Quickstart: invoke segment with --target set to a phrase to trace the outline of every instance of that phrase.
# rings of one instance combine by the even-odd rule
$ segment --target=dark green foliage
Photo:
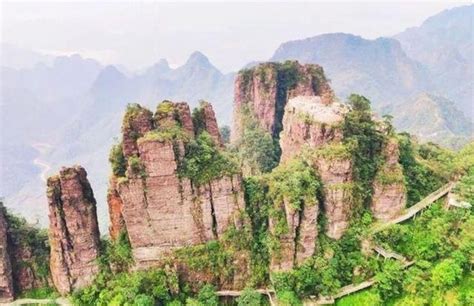
[[[21,261],[17,258],[12,258],[12,269],[17,270],[19,266],[26,265],[30,267],[36,277],[46,285],[50,274],[49,265],[49,259],[50,249],[48,239],[48,233],[46,229],[39,229],[27,223],[25,219],[6,212],[6,217],[8,225],[9,241],[9,245],[15,249],[22,249],[32,252],[31,261]],[[18,284],[18,281],[14,280],[14,284]]]
[[[231,175],[237,173],[237,169],[236,165],[231,158],[218,148],[211,137],[207,132],[203,132],[198,135],[196,139],[188,143],[186,147],[186,153],[182,162],[180,173],[182,176],[190,178],[193,183],[197,185],[201,185],[209,183],[212,180],[227,175]]]
[[[105,240],[102,241],[102,247],[104,251],[102,253],[102,261],[110,265],[115,272],[122,272],[127,271],[133,262],[132,249],[129,241],[127,231],[122,230],[119,234],[115,241]]]
[[[375,277],[377,282],[375,286],[378,290],[380,292],[380,296],[386,301],[401,294],[402,290],[403,269],[400,263],[396,261],[392,260],[388,260],[383,264],[381,272],[377,273]]]
[[[118,177],[124,177],[126,172],[127,164],[127,162],[123,153],[122,144],[120,143],[112,146],[109,156],[109,161],[111,164],[113,174]]]
[[[268,281],[269,273],[268,269],[269,261],[269,255],[267,245],[268,217],[268,199],[266,195],[268,189],[260,177],[248,177],[244,179],[244,185],[246,209],[247,214],[250,217],[252,233],[251,250],[251,262],[252,276],[251,285],[260,286],[266,284]]]
[[[207,284],[202,287],[199,292],[197,298],[197,300],[206,306],[218,306],[219,304],[218,297],[217,297],[215,288],[211,285]]]
[[[195,108],[192,113],[192,118],[194,129],[195,134],[198,135],[203,132],[206,131],[206,127],[205,122],[203,105],[208,102],[202,101],[201,100],[200,105],[200,106]]]
[[[251,112],[245,105],[241,108],[242,128],[243,129],[241,137],[236,145],[237,153],[244,174],[251,175],[257,175],[269,172],[278,165],[280,154],[281,154],[278,140],[273,139],[270,133],[261,128]]]
[[[49,299],[58,297],[59,295],[53,288],[49,287],[40,287],[42,288],[37,288],[31,289],[21,293],[21,297],[23,298],[40,299]]]
[[[223,143],[225,144],[229,144],[230,142],[230,137],[231,131],[229,126],[227,125],[225,125],[220,128],[220,132],[222,139]]]
[[[356,196],[366,208],[369,205],[373,191],[372,184],[377,171],[383,159],[381,153],[384,142],[384,136],[377,128],[376,122],[372,120],[372,114],[370,106],[370,101],[363,96],[352,94],[349,98],[349,103],[351,110],[346,116],[343,124],[344,142],[353,148],[353,177],[358,187]]]
[[[245,288],[240,297],[237,298],[237,306],[259,306],[263,304],[263,300],[262,295],[258,292],[250,288]]]
[[[278,273],[272,274],[272,281],[277,291],[294,291],[298,296],[305,297],[318,294],[329,295],[336,293],[340,287],[365,280],[373,276],[378,269],[379,264],[376,258],[372,257],[365,257],[361,252],[360,240],[363,236],[371,221],[364,215],[357,224],[353,224],[340,240],[335,241],[321,234],[318,240],[317,250],[315,255],[300,266],[290,272]],[[353,270],[358,270],[358,275],[354,275]]]
[[[428,167],[431,163],[421,163],[419,157],[423,158],[418,151],[418,147],[413,142],[408,134],[399,134],[399,146],[400,154],[399,161],[403,168],[407,189],[407,206],[411,206],[419,201],[427,195],[435,190],[445,183],[448,177],[444,177],[436,173],[433,169]],[[424,158],[429,159],[431,157],[430,150],[425,145],[424,152]]]

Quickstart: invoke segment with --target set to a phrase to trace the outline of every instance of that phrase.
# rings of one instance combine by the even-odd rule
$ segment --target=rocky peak
[[[195,123],[196,133],[198,133],[202,130],[204,130],[209,133],[209,134],[217,145],[223,146],[223,144],[219,129],[216,118],[215,113],[211,104],[205,101],[201,101],[199,108],[196,109],[195,113],[195,117],[196,125]]]
[[[153,129],[153,116],[152,112],[147,109],[143,108],[137,104],[130,104],[127,108],[126,114],[125,114],[122,125],[123,149],[123,154],[128,157],[137,154],[138,150],[136,142],[137,139]]]
[[[87,179],[87,172],[80,165],[69,168],[62,168],[58,174],[49,178],[47,182],[47,192],[49,208],[50,229],[50,245],[51,249],[50,266],[53,283],[61,294],[69,294],[74,290],[82,288],[90,284],[99,270],[97,260],[99,253],[99,231],[96,210],[96,202],[90,185]]]
[[[341,126],[348,109],[345,105],[337,103],[326,104],[320,96],[300,96],[290,99],[286,105],[283,120],[283,131],[280,135],[280,144],[282,151],[281,161],[284,161],[298,154],[305,148],[317,149],[330,142],[338,142],[342,140],[343,136]]]
[[[259,123],[262,128],[277,138],[282,128],[282,123],[284,108],[289,98],[299,96],[319,96],[324,104],[330,104],[333,99],[333,93],[324,75],[323,69],[320,66],[312,64],[302,65],[295,61],[288,61],[282,64],[280,63],[266,63],[260,64],[253,68],[240,71],[235,80],[234,103],[234,120],[232,132],[232,142],[238,140],[242,132],[242,126],[246,109]]]
[[[132,156],[125,155],[129,167],[124,177],[112,178],[108,197],[111,220],[111,235],[116,237],[119,230],[126,230],[130,241],[135,262],[138,268],[144,268],[158,264],[163,255],[176,248],[203,243],[213,239],[218,239],[229,226],[241,227],[240,215],[244,208],[241,178],[237,175],[220,175],[205,182],[196,183],[180,171],[189,141],[203,130],[207,131],[213,139],[220,141],[220,136],[212,106],[208,103],[204,103],[191,115],[187,102],[175,103],[167,100],[159,104],[155,113],[151,130],[135,139],[136,154]],[[128,131],[123,129],[123,150],[125,154],[125,141]]]

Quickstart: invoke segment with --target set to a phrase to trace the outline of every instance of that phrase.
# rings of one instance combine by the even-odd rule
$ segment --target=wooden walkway
[[[411,218],[419,212],[433,204],[434,202],[447,194],[452,190],[455,185],[455,183],[450,182],[432,193],[416,204],[412,206],[405,210],[404,214],[401,215],[395,218],[383,223],[378,223],[373,226],[370,231],[373,234],[384,230],[392,225],[400,223],[407,220]]]
[[[46,305],[44,304],[51,305],[57,305],[70,306],[72,305],[67,298],[61,297],[60,298],[52,299],[36,299],[28,298],[18,299],[12,302],[8,303],[0,303],[0,305],[7,305],[11,306],[24,305]]]
[[[375,246],[373,249],[379,254],[383,256],[385,258],[392,258],[398,260],[402,262],[407,262],[407,259],[403,256],[399,254],[392,251],[389,251],[379,246]]]

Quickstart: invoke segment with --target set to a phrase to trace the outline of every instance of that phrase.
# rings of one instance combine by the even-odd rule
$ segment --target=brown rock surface
[[[97,222],[96,205],[92,190],[88,181],[86,172],[80,165],[70,168],[62,168],[59,174],[49,178],[47,183],[48,189],[49,216],[50,222],[50,239],[51,253],[50,264],[52,279],[55,286],[61,294],[67,294],[76,289],[81,288],[90,284],[98,271],[98,265],[96,260],[99,255],[99,231]]]
[[[391,138],[385,146],[384,151],[385,162],[378,171],[373,184],[374,191],[372,201],[371,209],[374,215],[378,220],[387,221],[399,215],[405,207],[406,203],[406,188],[404,182],[402,168],[398,161],[399,157],[399,149],[398,142],[395,138]]]
[[[288,233],[280,236],[278,240],[280,245],[279,249],[272,253],[270,267],[272,272],[284,271],[288,271],[298,265],[302,264],[305,260],[313,255],[315,251],[316,243],[318,232],[317,225],[318,209],[318,205],[304,205],[302,210],[294,210],[289,203],[284,203],[281,207],[285,214],[286,222],[288,229]],[[275,232],[275,226],[273,218],[270,218],[270,232]]]
[[[353,190],[352,186],[352,160],[343,158],[324,158],[320,157],[315,161],[315,165],[319,173],[323,184],[324,200],[324,211],[327,219],[326,234],[333,239],[339,239],[348,227],[352,210],[351,203]]]
[[[223,144],[219,129],[214,111],[211,104],[207,102],[202,102],[201,105],[203,117],[203,122],[206,130],[210,135],[213,138],[214,142],[220,146],[223,146]]]
[[[324,104],[320,96],[299,96],[289,100],[285,107],[285,111],[283,119],[283,131],[280,136],[280,144],[282,152],[281,160],[284,161],[300,153],[304,147],[314,149],[319,148],[330,142],[338,142],[342,140],[343,134],[340,125],[344,118],[347,108],[343,105],[338,103]]]
[[[112,236],[116,235],[123,219],[128,234],[137,268],[144,268],[158,264],[163,254],[180,247],[200,244],[219,237],[231,224],[241,227],[239,215],[244,209],[243,194],[240,177],[235,175],[216,179],[202,186],[196,186],[188,178],[179,176],[178,168],[185,154],[185,143],[189,138],[179,136],[173,137],[159,135],[170,135],[169,128],[180,127],[193,137],[195,128],[187,104],[164,101],[157,108],[154,119],[158,137],[148,136],[137,139],[131,146],[136,148],[133,169],[130,163],[124,178],[112,178],[108,197],[112,225],[110,229]],[[210,104],[202,102],[199,115],[203,126],[216,141],[221,141],[215,115]]]
[[[114,240],[118,237],[121,231],[125,229],[125,223],[123,219],[122,213],[123,205],[122,200],[119,195],[117,191],[117,179],[112,176],[109,183],[109,187],[107,197],[108,208],[110,221],[109,230],[110,237]]]
[[[12,267],[10,257],[8,242],[8,225],[6,219],[5,212],[5,208],[3,207],[3,203],[0,202],[0,303],[4,303],[11,302],[14,298],[13,278],[12,273]]]
[[[128,107],[123,122],[122,126],[123,142],[123,150],[124,156],[128,157],[134,155],[138,153],[138,149],[136,144],[136,140],[147,132],[153,130],[153,114],[148,110],[136,104]]]
[[[123,215],[132,247],[135,261],[138,267],[145,267],[157,263],[163,253],[179,247],[198,244],[217,238],[229,225],[238,221],[236,214],[244,209],[243,194],[239,176],[227,177],[213,181],[208,186],[195,187],[187,178],[179,178],[177,171],[177,163],[180,157],[176,156],[172,141],[141,141],[139,145],[139,151],[140,161],[147,176],[130,178],[125,182],[119,184],[118,191],[123,203]]]
[[[242,134],[243,114],[246,107],[263,129],[275,136],[281,131],[283,111],[288,98],[299,96],[320,96],[323,103],[330,104],[333,99],[333,93],[325,78],[323,70],[320,66],[312,64],[302,65],[297,62],[288,62],[284,64],[276,63],[263,63],[251,69],[242,70],[237,76],[235,81],[234,100],[234,119],[231,138],[232,142],[236,142]]]

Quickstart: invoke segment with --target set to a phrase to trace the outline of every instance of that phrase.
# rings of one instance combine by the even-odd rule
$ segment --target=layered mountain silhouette
[[[39,177],[41,170],[31,161],[38,159],[51,167],[51,171],[56,171],[60,165],[69,165],[79,162],[86,167],[98,200],[99,218],[105,218],[106,177],[109,171],[107,159],[109,148],[119,134],[120,122],[126,103],[138,102],[151,108],[160,100],[187,101],[193,108],[201,98],[212,102],[220,125],[231,123],[234,73],[223,74],[200,52],[193,53],[182,67],[172,68],[164,58],[140,73],[126,73],[118,66],[104,66],[97,62],[77,55],[61,57],[45,57],[34,53],[25,53],[29,61],[27,66],[1,67],[2,140],[0,147],[2,154],[1,195],[7,196],[6,204],[31,219],[45,214],[44,186]],[[305,63],[316,63],[322,65],[339,99],[343,101],[352,91],[370,98],[376,111],[393,115],[395,124],[399,130],[406,130],[427,141],[442,141],[444,145],[457,146],[472,138],[473,77],[472,22],[474,5],[447,10],[428,19],[421,25],[389,38],[367,39],[347,33],[332,33],[283,43],[270,59],[275,61],[296,60]],[[37,152],[37,143],[49,145],[50,149]],[[36,60],[44,63],[33,64]]]

